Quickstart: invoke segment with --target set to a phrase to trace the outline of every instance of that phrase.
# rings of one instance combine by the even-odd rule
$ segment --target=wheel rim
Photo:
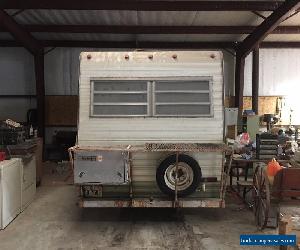
[[[188,188],[192,183],[194,178],[194,174],[192,168],[187,164],[183,162],[178,162],[177,191],[182,191]],[[164,176],[164,180],[166,184],[170,189],[175,191],[176,171],[176,166],[176,164],[169,165],[165,172]]]
[[[253,206],[256,224],[259,229],[263,229],[265,228],[267,224],[269,211],[270,203],[270,194],[268,178],[263,168],[264,167],[257,167],[254,174],[253,179],[253,196],[254,206]]]

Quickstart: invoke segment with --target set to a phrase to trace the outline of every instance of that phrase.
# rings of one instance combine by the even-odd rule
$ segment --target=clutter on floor
[[[300,202],[300,184],[299,180],[300,172],[300,151],[298,148],[298,129],[290,125],[287,127],[274,125],[280,120],[277,116],[270,114],[266,114],[261,117],[261,121],[252,112],[247,112],[242,119],[241,132],[233,139],[227,139],[227,144],[231,146],[234,153],[230,173],[230,187],[237,195],[245,205],[253,210],[255,217],[255,221],[259,229],[263,229],[266,227],[277,227],[278,223],[282,223],[278,218],[280,207],[288,202],[296,202],[299,206]],[[265,122],[267,129],[262,129],[261,122]],[[257,131],[253,134],[253,129]]]

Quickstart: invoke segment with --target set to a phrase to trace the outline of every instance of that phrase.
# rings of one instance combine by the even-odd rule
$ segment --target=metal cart
[[[255,170],[253,177],[253,209],[255,217],[255,221],[258,228],[262,230],[267,226],[270,210],[273,207],[277,206],[281,203],[286,202],[300,202],[296,200],[300,197],[300,167],[283,168],[274,176],[274,180],[272,184],[270,182],[265,169],[263,166],[258,166]]]

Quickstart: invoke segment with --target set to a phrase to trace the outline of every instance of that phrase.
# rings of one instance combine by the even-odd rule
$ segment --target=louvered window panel
[[[212,116],[211,89],[211,82],[209,78],[204,80],[171,80],[155,81],[153,87],[154,91],[153,106],[153,115],[156,116]]]
[[[131,80],[111,80],[101,81],[97,80],[91,82],[91,91],[92,89],[91,98],[91,116],[98,117],[109,116],[107,117],[138,116],[149,116],[149,102],[148,97],[149,89],[147,81]]]
[[[160,79],[121,80],[95,80],[91,81],[91,116],[96,117],[122,117],[133,116],[172,117],[208,117],[212,116],[212,79],[207,77],[205,78],[189,80],[184,78],[168,79],[158,80]]]

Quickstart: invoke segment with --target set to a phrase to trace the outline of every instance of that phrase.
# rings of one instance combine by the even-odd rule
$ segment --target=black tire
[[[186,189],[182,190],[178,190],[177,194],[179,196],[177,197],[182,197],[187,196],[193,193],[198,187],[201,181],[202,173],[201,174],[201,169],[197,161],[188,155],[180,154],[178,157],[178,162],[183,162],[189,166],[192,170],[193,174],[193,180],[189,186]],[[170,155],[165,159],[161,162],[157,169],[156,174],[156,181],[158,186],[163,193],[169,196],[174,197],[175,195],[175,191],[168,186],[165,181],[164,177],[168,167],[171,165],[175,165],[176,161],[176,155]]]

